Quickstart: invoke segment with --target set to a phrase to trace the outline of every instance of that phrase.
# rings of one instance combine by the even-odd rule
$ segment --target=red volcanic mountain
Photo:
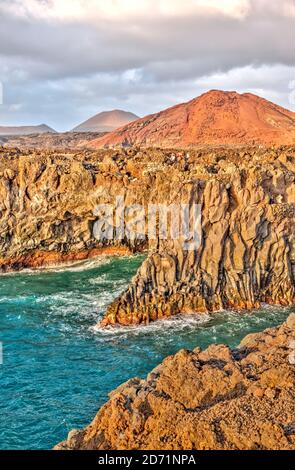
[[[295,113],[274,104],[267,100],[250,93],[239,94],[235,92],[228,92],[212,90],[186,103],[180,104],[162,111],[137,120],[91,142],[91,147],[98,147],[122,145],[134,145],[170,147],[180,147],[197,145],[248,144],[274,145],[289,144],[295,144]]]

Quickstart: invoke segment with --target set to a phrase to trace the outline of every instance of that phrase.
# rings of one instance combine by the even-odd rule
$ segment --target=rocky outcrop
[[[202,231],[200,248],[192,251],[184,250],[181,240],[160,240],[157,247],[143,264],[127,290],[110,306],[102,323],[103,326],[116,323],[125,324],[149,323],[154,320],[175,314],[183,313],[215,311],[226,308],[245,309],[257,307],[264,302],[271,304],[290,305],[295,301],[295,204],[294,160],[285,154],[273,160],[273,152],[267,153],[260,159],[257,154],[252,160],[247,154],[241,153],[237,157],[225,159],[216,153],[212,165],[196,165],[192,179],[181,181],[178,174],[169,173],[169,182],[164,183],[169,187],[169,201],[196,203],[202,206]],[[160,194],[165,194],[165,190],[160,189]]]
[[[293,313],[281,327],[267,329],[263,333],[251,334],[244,339],[238,349],[232,350],[224,345],[212,345],[204,351],[197,347],[194,351],[183,350],[167,358],[149,374],[146,380],[135,378],[130,380],[111,393],[109,401],[102,407],[90,425],[83,430],[74,430],[69,433],[67,440],[58,445],[55,449],[78,450],[129,450],[133,449],[176,450],[190,449],[207,450],[295,450],[295,314]]]
[[[97,203],[113,203],[116,194],[124,191],[125,185],[131,181],[122,168],[120,173],[119,164],[106,153],[77,151],[74,153],[69,151],[59,152],[38,150],[1,149],[0,158],[0,270],[4,271],[15,270],[83,259],[100,254],[126,254],[143,247],[136,241],[121,240],[101,241],[95,238],[93,228],[97,217],[94,213]],[[137,192],[129,199],[136,203]]]
[[[228,92],[212,90],[186,103],[183,103],[157,113],[145,117],[118,129],[103,137],[93,141],[93,147],[138,145],[142,146],[181,147],[190,147],[198,145],[218,145],[222,144],[237,145],[251,145],[255,144],[270,145],[293,145],[295,141],[295,113],[250,93],[239,94],[235,92]]]
[[[129,287],[109,308],[103,324],[137,324],[177,313],[212,311],[222,308],[248,308],[257,306],[262,302],[288,305],[294,303],[294,213],[295,193],[294,172],[295,148],[266,149],[254,147],[250,148],[205,148],[188,152],[153,149],[140,149],[64,152],[3,149],[0,153],[0,269],[7,270],[85,258],[100,253],[118,253],[145,250],[148,246],[148,226],[133,238],[126,236],[98,240],[95,231],[96,223],[102,219],[96,210],[98,204],[109,204],[114,207],[118,194],[124,198],[125,207],[142,203],[146,211],[149,204],[188,204],[190,208],[197,202],[202,209],[201,246],[197,249],[186,252],[180,239],[156,240],[149,240],[150,253]],[[116,221],[114,217],[110,223],[115,228]],[[125,211],[125,223],[129,219]]]

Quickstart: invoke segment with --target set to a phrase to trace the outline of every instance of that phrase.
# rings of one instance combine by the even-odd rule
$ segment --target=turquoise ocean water
[[[107,399],[107,394],[121,383],[134,376],[144,376],[165,357],[182,348],[204,347],[213,342],[224,342],[234,347],[248,333],[281,323],[292,309],[267,308],[250,313],[221,312],[211,317],[206,315],[181,317],[154,323],[148,327],[107,329],[102,331],[94,328],[109,303],[124,289],[142,261],[142,256],[90,261],[64,269],[4,275],[0,276],[0,338],[3,348],[3,363],[0,368],[0,449],[47,449],[65,438],[70,429],[83,427],[91,421],[98,409]]]

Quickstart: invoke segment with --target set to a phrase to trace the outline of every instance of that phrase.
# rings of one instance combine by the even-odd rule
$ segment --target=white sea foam
[[[180,331],[194,329],[199,326],[203,325],[211,320],[211,315],[207,314],[197,314],[176,315],[168,318],[162,319],[152,322],[147,325],[141,325],[119,326],[120,325],[108,326],[103,328],[97,325],[90,328],[95,333],[105,337],[110,337],[126,335],[130,335],[155,334],[160,331],[176,330]]]
[[[212,342],[216,341],[220,335],[220,325],[224,325],[228,334],[232,331],[233,336],[236,334],[237,328],[242,328],[245,322],[245,327],[249,321],[249,315],[252,315],[256,325],[264,324],[265,320],[263,313],[267,307],[267,315],[269,319],[272,315],[275,318],[278,313],[292,310],[292,307],[288,307],[268,305],[259,309],[248,311],[223,310],[212,314],[197,313],[193,314],[177,315],[167,318],[155,321],[147,325],[138,325],[122,326],[118,325],[103,327],[96,325],[89,328],[94,334],[107,339],[113,339],[117,337],[121,339],[132,335],[136,336],[161,333],[165,332],[175,334],[176,331],[180,332],[187,332],[195,330],[201,327],[208,326],[212,320],[212,325],[210,325]],[[217,319],[221,323],[214,324]]]

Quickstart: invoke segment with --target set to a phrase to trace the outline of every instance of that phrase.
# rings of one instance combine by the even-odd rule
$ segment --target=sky
[[[45,123],[60,131],[67,131],[101,110],[123,109],[142,116],[191,99],[211,89],[235,90],[239,92],[253,92],[295,111],[295,0],[0,0],[0,79],[3,89],[3,102],[0,106],[0,125],[31,125]]]

